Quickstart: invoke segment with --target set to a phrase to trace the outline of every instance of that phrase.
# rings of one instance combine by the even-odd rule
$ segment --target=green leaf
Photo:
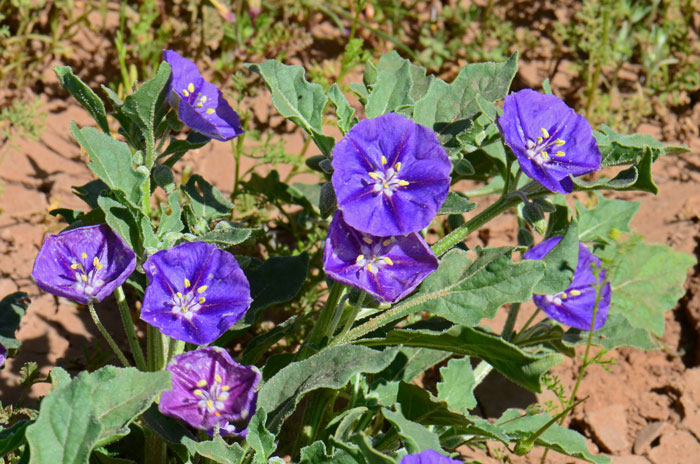
[[[525,302],[531,298],[535,286],[543,275],[546,266],[539,260],[528,260],[513,262],[510,257],[513,247],[479,249],[475,262],[468,257],[468,253],[458,249],[451,250],[442,257],[439,268],[423,282],[414,296],[402,304],[408,307],[413,307],[410,312],[425,311],[438,315],[458,324],[476,326],[484,318],[494,317],[498,309],[506,303]]]
[[[22,341],[16,340],[15,333],[18,328],[22,318],[26,312],[30,300],[27,294],[23,292],[15,292],[4,297],[0,302],[0,344],[4,345],[6,349],[16,349],[20,347]]]
[[[326,464],[330,463],[335,464],[365,464],[365,459],[357,460],[344,450],[336,450],[334,454],[328,456],[324,442],[319,440],[301,450],[301,457],[300,464]]]
[[[165,151],[158,156],[159,159],[169,156],[167,160],[163,161],[163,164],[171,167],[189,151],[199,149],[210,143],[211,139],[197,132],[191,131],[185,140],[177,140],[173,138]]]
[[[121,191],[132,206],[139,208],[143,193],[143,188],[148,177],[147,173],[140,170],[134,169],[131,150],[127,144],[114,139],[109,135],[91,127],[79,128],[71,121],[70,128],[71,133],[78,142],[87,152],[90,157],[89,167],[97,177],[112,189]]]
[[[422,425],[411,421],[405,418],[400,409],[396,411],[392,411],[386,408],[381,408],[382,415],[391,423],[395,426],[399,435],[403,440],[409,454],[416,454],[428,449],[441,451],[441,447],[438,435]]]
[[[544,262],[546,266],[542,280],[535,286],[534,293],[541,294],[547,295],[556,294],[565,290],[571,285],[578,262],[579,246],[579,241],[578,226],[576,221],[571,221],[566,231],[557,245],[543,258],[540,261]]]
[[[647,330],[631,326],[627,318],[621,314],[609,314],[604,326],[593,333],[592,343],[608,350],[612,350],[621,347],[631,347],[646,350],[653,350],[661,348],[661,343]],[[583,331],[571,328],[563,335],[563,341],[570,345],[581,345],[587,343],[588,335],[588,331]]]
[[[133,368],[119,368],[108,366],[92,373],[83,372],[73,379],[70,384],[53,392],[43,399],[37,421],[27,428],[26,435],[31,452],[31,464],[87,463],[90,453],[94,447],[102,446],[118,439],[129,433],[129,424],[139,415],[147,409],[159,393],[171,388],[170,373],[166,371],[152,372],[141,372]]]
[[[141,416],[141,418],[151,431],[156,433],[170,445],[174,445],[181,446],[180,443],[184,442],[185,437],[195,439],[194,435],[180,422],[168,416],[163,415],[159,410],[157,404],[152,404]]]
[[[353,375],[360,373],[376,373],[387,367],[397,354],[398,349],[390,348],[383,351],[377,351],[362,346],[346,345],[327,347],[305,360],[292,363],[283,368],[263,385],[259,393],[258,400],[258,405],[268,411],[268,429],[274,433],[279,430],[282,423],[293,411],[298,403],[306,393],[321,388],[339,389],[345,385]]]
[[[624,242],[609,246],[597,253],[607,269],[607,275],[612,287],[612,298],[609,312],[611,316],[618,313],[624,316],[632,327],[650,331],[660,337],[664,332],[665,324],[664,313],[674,307],[685,292],[683,286],[689,270],[697,262],[694,257],[684,253],[678,252],[663,244],[646,244],[637,235]]]
[[[328,96],[335,108],[338,121],[338,127],[344,135],[358,122],[358,118],[354,117],[355,110],[349,103],[347,99],[336,82],[329,88]]]
[[[190,200],[192,208],[197,218],[203,218],[208,221],[220,217],[230,215],[233,205],[217,188],[210,184],[202,177],[198,175],[193,175],[182,189]]]
[[[256,173],[252,173],[249,180],[242,185],[248,190],[265,197],[274,204],[280,203],[295,204],[302,206],[306,211],[313,212],[314,208],[311,201],[307,197],[304,192],[281,181],[277,170],[272,170],[266,177],[262,177]]]
[[[182,209],[179,204],[180,189],[176,189],[167,196],[167,204],[161,204],[161,212],[160,223],[157,230],[157,236],[162,239],[166,234],[174,232],[182,232],[184,225],[181,218]]]
[[[260,233],[262,229],[246,228],[240,228],[228,227],[213,230],[197,237],[198,240],[215,244],[221,248],[227,248],[242,243],[251,237],[254,233]]]
[[[528,353],[498,336],[470,327],[455,326],[442,332],[426,330],[412,330],[406,329],[392,330],[385,338],[369,339],[361,339],[355,342],[370,346],[400,345],[416,347],[422,347],[450,352],[459,355],[479,357],[487,362],[509,379],[529,390],[539,392],[542,386],[542,377],[551,368],[561,362],[561,356],[557,354],[541,354],[537,355]]]
[[[210,459],[217,463],[224,464],[240,464],[243,460],[245,453],[243,449],[237,442],[230,445],[220,436],[216,436],[214,439],[207,441],[196,441],[189,438],[185,437],[182,442],[192,456],[199,455],[205,458]]]
[[[656,161],[659,156],[680,154],[689,151],[689,148],[685,146],[666,146],[649,135],[639,134],[622,135],[617,133],[610,127],[604,124],[600,127],[600,131],[594,131],[594,135],[597,141],[602,157],[601,167],[622,165],[623,164],[638,164],[646,150],[650,151],[652,155],[652,161]]]
[[[138,126],[142,129],[146,138],[146,146],[153,147],[156,134],[155,129],[158,125],[160,118],[165,114],[164,107],[165,100],[167,96],[168,85],[171,75],[171,69],[168,63],[161,62],[155,77],[141,85],[136,91],[126,97],[120,111],[127,116]]]
[[[265,333],[257,336],[247,343],[241,357],[241,363],[247,365],[256,364],[259,358],[264,354],[278,341],[283,337],[289,335],[296,327],[297,316],[291,316],[283,322],[275,325],[272,329]]]
[[[62,86],[72,94],[78,101],[91,115],[103,132],[110,133],[109,125],[106,116],[106,112],[104,104],[91,88],[85,84],[80,78],[74,75],[71,68],[67,66],[55,66],[54,70]]]
[[[371,438],[363,432],[361,432],[351,437],[351,441],[358,447],[364,459],[366,460],[367,464],[396,464],[395,460],[375,449]]]
[[[606,464],[610,462],[610,458],[603,456],[595,456],[589,452],[584,437],[577,432],[561,426],[555,423],[550,427],[535,441],[535,445],[545,447],[563,454],[597,464]],[[518,410],[508,409],[499,419],[496,423],[500,428],[515,440],[526,439],[552,419],[548,414],[522,415]]]
[[[437,384],[438,397],[441,401],[445,401],[451,408],[466,414],[477,405],[476,400],[473,394],[473,390],[476,385],[472,368],[470,358],[466,356],[460,359],[451,359],[448,364],[440,369],[440,373],[442,381]]]
[[[5,456],[23,444],[25,440],[25,430],[32,422],[25,420],[20,420],[13,425],[12,427],[0,430],[0,456]]]
[[[265,424],[267,420],[267,414],[263,407],[259,407],[250,421],[247,428],[248,434],[246,440],[249,445],[255,450],[254,462],[257,464],[263,464],[267,463],[268,457],[276,450],[275,436],[266,429]]]
[[[449,192],[447,197],[444,203],[437,213],[439,215],[461,214],[469,212],[473,210],[477,207],[477,203],[471,201],[463,194],[456,192]]]
[[[406,60],[402,60],[402,63],[397,68],[390,71],[385,71],[386,67],[382,67],[382,61],[389,59],[393,55],[386,55],[380,59],[379,66],[379,71],[376,82],[373,85],[365,106],[366,118],[374,118],[391,112],[395,112],[399,109],[413,105],[413,100],[410,95],[410,91],[412,84],[410,63]]]
[[[401,381],[399,385],[397,393],[397,401],[401,406],[403,415],[409,420],[429,426],[431,425],[444,426],[465,426],[469,424],[469,421],[465,415],[450,409],[447,403],[441,400],[437,399],[429,392],[425,389],[417,385],[408,383]]]
[[[630,222],[640,207],[640,203],[631,201],[613,199],[609,200],[599,194],[597,196],[597,205],[590,209],[586,209],[580,202],[576,201],[575,206],[577,212],[579,224],[579,240],[583,242],[592,242],[600,244],[612,244],[615,238],[619,237],[619,233],[631,232],[629,226]]]
[[[119,192],[113,192],[101,195],[98,199],[98,205],[105,215],[105,221],[139,256],[148,247],[157,247],[159,242],[154,233],[149,219],[141,210],[133,207],[125,200],[119,201],[111,196],[119,197]]]
[[[330,156],[335,142],[333,138],[323,134],[322,125],[323,111],[328,100],[321,85],[307,82],[304,76],[305,70],[300,66],[293,66],[285,65],[275,60],[269,60],[259,64],[249,63],[245,65],[247,69],[260,75],[270,90],[273,104],[281,115],[298,125],[309,134],[324,155]]]

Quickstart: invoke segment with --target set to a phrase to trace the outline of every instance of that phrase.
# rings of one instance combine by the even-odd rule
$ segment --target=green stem
[[[94,308],[93,302],[91,300],[88,304],[89,311],[92,318],[94,322],[98,329],[122,364],[122,365],[126,367],[130,367],[130,364],[125,356],[121,350],[102,324]]]
[[[120,285],[114,292],[114,295],[117,302],[124,327],[130,347],[136,363],[137,368],[142,371],[146,371],[147,368],[146,363],[135,329],[132,317],[124,293],[123,289]]]
[[[162,335],[158,329],[149,325],[147,326],[147,349],[148,347],[147,355],[148,367],[149,371],[155,371],[162,370],[165,365],[165,360]]]
[[[537,308],[523,326],[515,337],[513,341],[516,345],[519,340],[519,336],[527,329],[534,320],[541,310]]]
[[[146,434],[146,438],[144,444],[144,461],[142,462],[149,463],[158,464],[166,462],[167,456],[167,450],[165,442],[154,432],[148,431]]]
[[[172,338],[168,337],[169,339],[169,343],[167,355],[167,359],[166,364],[170,362],[173,357],[183,353],[185,348],[185,342]]]
[[[361,309],[365,299],[366,293],[362,292],[359,297],[355,305],[340,334],[339,333],[339,338],[344,337],[350,330]]]
[[[331,284],[330,291],[326,301],[320,312],[319,318],[314,326],[308,341],[299,353],[299,359],[304,359],[310,347],[321,341],[326,334],[329,326],[333,320],[334,314],[340,298],[345,290],[345,286],[337,282],[333,281]]]
[[[475,367],[474,371],[474,375],[475,387],[481,383],[491,371],[494,368],[487,362],[483,360]]]
[[[509,341],[512,337],[515,324],[520,308],[520,303],[512,303],[509,309],[508,314],[502,333],[502,338]]]

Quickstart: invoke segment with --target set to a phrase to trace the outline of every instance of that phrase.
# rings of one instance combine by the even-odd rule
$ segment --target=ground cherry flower
[[[404,456],[400,464],[455,464],[453,463],[459,464],[460,461],[449,458],[433,450],[425,450],[420,453]]]
[[[416,233],[401,236],[388,236],[380,237],[360,232],[350,227],[343,219],[342,213],[336,212],[330,226],[324,249],[324,269],[331,279],[361,289],[380,301],[391,302],[397,301],[410,293],[430,274],[438,268],[438,260],[423,239]]]
[[[377,236],[403,235],[419,231],[429,225],[446,198],[450,184],[451,163],[433,131],[397,114],[389,113],[376,118],[362,121],[355,125],[333,150],[333,168],[332,183],[337,197],[338,207],[343,213],[345,221],[352,227],[365,233]]]
[[[135,268],[136,258],[134,253],[119,236],[105,224],[101,224],[64,231],[56,235],[49,235],[45,240],[36,258],[31,276],[40,288],[52,294],[72,299],[84,305],[93,300],[101,301],[126,281]]]
[[[204,430],[212,436],[217,426],[221,435],[245,435],[248,421],[255,411],[257,396],[256,388],[261,378],[260,372],[253,366],[246,366],[236,363],[224,349],[217,347],[209,347],[195,350],[174,357],[166,369],[172,373],[172,389],[162,394],[159,409],[163,414],[183,420],[196,429]]]
[[[553,192],[568,193],[573,190],[573,182],[569,176],[579,176],[599,170],[601,163],[601,155],[590,125],[584,117],[576,113],[560,99],[553,95],[545,95],[530,89],[524,89],[505,98],[503,115],[499,118],[498,123],[506,144],[511,148],[518,161],[523,172]]]
[[[204,80],[194,63],[188,59],[181,57],[177,52],[170,50],[163,50],[163,59],[171,66],[172,76],[169,87],[168,100],[171,106],[176,110],[181,121],[191,129],[213,139],[224,141],[229,140],[243,133],[239,117],[224,98],[220,90],[210,83]]]
[[[559,322],[581,330],[590,330],[596,296],[596,285],[605,279],[605,270],[601,268],[598,282],[591,266],[600,267],[602,262],[588,250],[583,244],[579,244],[579,251],[578,262],[571,285],[565,291],[552,295],[533,295],[533,302],[544,311],[547,316]],[[602,328],[607,319],[611,297],[611,288],[610,283],[606,282],[603,287],[597,310],[594,331]],[[560,241],[562,237],[553,237],[539,244],[524,254],[524,259],[543,259]]]
[[[244,316],[252,300],[248,281],[233,255],[205,242],[187,242],[170,249],[160,251],[149,257],[144,266],[149,283],[146,290],[141,315],[141,319],[160,330],[164,334],[179,340],[199,345],[205,345],[215,340]]]

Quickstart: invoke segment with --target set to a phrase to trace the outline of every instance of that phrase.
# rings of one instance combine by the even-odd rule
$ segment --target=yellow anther
[[[399,180],[398,183],[399,186],[405,186],[409,185],[409,182],[405,180]]]
[[[368,174],[372,179],[377,180],[379,176],[378,173],[374,172],[369,172]]]
[[[547,130],[545,128],[541,128],[541,133],[542,131],[543,136],[545,139],[549,138],[549,134]]]
[[[87,259],[87,255],[84,251],[81,255],[82,259]]]
[[[221,416],[221,413],[217,411],[216,410],[214,414],[216,414],[214,415],[218,417]]]
[[[206,379],[202,379],[195,385],[198,387],[203,387],[207,386],[208,383]]]
[[[559,139],[560,138],[556,139],[555,144],[558,146],[562,146],[566,143],[565,140]]]
[[[198,300],[199,303],[201,304],[205,303],[206,299],[205,297],[199,297]]]
[[[81,274],[81,278],[84,282],[88,282],[86,281],[88,280],[86,275],[85,274]]]
[[[387,245],[391,244],[392,240],[391,239],[387,239],[383,241],[382,245],[385,246],[389,246]]]
[[[541,154],[543,159],[545,159],[545,160],[549,158],[549,156],[547,152],[546,151],[542,151]]]
[[[543,140],[542,137],[537,137],[537,139],[536,139],[538,144],[542,143]]]
[[[364,260],[364,255],[360,254],[361,255],[358,255],[356,259],[356,263],[358,263]]]
[[[206,400],[206,403],[207,409],[212,410],[214,409],[214,404],[212,400]]]
[[[217,401],[224,401],[228,398],[225,396],[219,396],[215,399],[217,399]]]
[[[203,106],[204,105],[200,102],[201,103],[197,103],[195,106],[198,108],[202,108]]]
[[[80,268],[80,264],[76,263],[72,263],[70,267],[75,270],[79,268]]]
[[[200,286],[197,290],[197,292],[201,294],[207,290],[208,286],[204,285],[205,286]]]
[[[371,245],[373,244],[372,239],[369,239],[371,238],[365,236],[365,237],[362,238],[362,239],[366,244]]]
[[[188,311],[188,310],[187,306],[182,306],[181,308],[181,312],[182,314],[186,314]]]
[[[563,300],[567,300],[568,296],[566,293],[562,293],[560,297]]]
[[[215,374],[215,382],[220,384],[221,382],[222,384],[222,379],[220,375],[219,374]]]
[[[208,114],[212,114],[216,111],[215,110],[214,108],[209,108],[205,111],[207,115]]]
[[[195,85],[194,87],[193,83],[189,83],[187,89],[190,93],[194,93],[195,89]]]
[[[392,260],[388,257],[383,257],[383,261],[388,265],[392,265],[394,264]]]
[[[191,285],[191,281],[190,283],[189,279],[185,278],[184,280],[184,284],[185,288],[189,288]]]
[[[224,385],[221,387],[221,391],[226,392],[228,392],[229,391],[231,387],[228,385]]]
[[[399,171],[402,165],[402,163],[401,162],[397,162],[394,167],[397,172]]]
[[[184,97],[189,97],[190,93],[187,89],[183,89],[182,93]]]
[[[94,257],[93,261],[93,265],[98,271],[102,269],[104,266],[100,263],[98,258],[96,257]]]
[[[381,157],[381,163],[382,165],[386,165],[388,162],[387,158],[383,155]]]
[[[581,292],[578,290],[571,290],[569,293],[571,296],[576,297],[581,295]]]
[[[206,103],[207,99],[207,97],[206,96],[202,96],[200,101],[202,104]]]
[[[197,389],[195,390],[194,390],[193,394],[198,397],[203,395],[203,392],[201,390]]]
[[[377,272],[377,270],[373,267],[371,263],[368,263],[367,266],[367,270],[368,268],[369,272],[373,273],[373,274]]]
[[[181,292],[176,292],[176,296],[181,299],[183,296]]]
[[[565,156],[565,152],[560,150],[559,150],[553,154],[558,157],[563,157]]]

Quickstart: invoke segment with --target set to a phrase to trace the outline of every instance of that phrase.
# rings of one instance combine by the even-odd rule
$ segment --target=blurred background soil
[[[68,132],[69,121],[90,126],[90,116],[61,88],[51,68],[55,65],[70,65],[94,90],[105,84],[118,91],[150,76],[164,46],[196,59],[208,77],[223,87],[252,130],[251,145],[268,149],[264,137],[272,135],[282,153],[316,155],[298,131],[276,114],[261,81],[242,67],[242,62],[276,58],[306,67],[309,78],[326,86],[340,78],[346,84],[361,80],[361,62],[394,49],[449,81],[466,62],[506,58],[512,51],[520,51],[520,68],[512,90],[528,87],[539,89],[548,77],[555,92],[596,124],[607,123],[622,132],[638,131],[672,144],[688,144],[690,153],[658,160],[653,169],[659,195],[623,193],[614,196],[641,202],[641,207],[632,224],[635,232],[700,258],[700,58],[698,1],[563,1],[323,2],[304,1],[238,2],[151,1],[137,2],[0,1],[0,297],[19,290],[28,293],[32,301],[16,336],[23,343],[17,358],[9,359],[0,374],[0,398],[5,406],[21,399],[31,406],[49,387],[43,382],[24,392],[19,371],[26,362],[35,362],[42,377],[58,364],[73,372],[102,365],[112,356],[95,331],[85,308],[40,291],[30,279],[33,262],[45,234],[58,232],[65,226],[48,213],[54,208],[85,208],[70,190],[93,179],[85,164],[87,158]],[[687,293],[667,319],[663,350],[652,352],[622,349],[612,355],[617,361],[606,370],[596,364],[586,375],[578,398],[588,398],[572,415],[568,425],[587,436],[591,450],[613,456],[613,464],[658,464],[699,462],[700,445],[700,266],[696,266],[686,282]],[[232,144],[215,142],[183,158],[183,165],[202,175],[225,193],[231,193],[234,181]],[[495,418],[505,409],[556,399],[549,391],[534,396],[494,374],[476,391],[482,415]],[[499,245],[516,243],[514,216],[505,215],[468,239],[468,244]],[[464,449],[465,456],[486,462],[539,462],[541,448],[522,458],[496,445],[487,451]],[[554,371],[565,386],[572,388],[580,360],[568,360]],[[122,327],[109,299],[97,308],[107,327]],[[243,170],[253,167],[264,173],[280,159],[246,157]],[[565,463],[577,461],[551,452],[546,462]]]

